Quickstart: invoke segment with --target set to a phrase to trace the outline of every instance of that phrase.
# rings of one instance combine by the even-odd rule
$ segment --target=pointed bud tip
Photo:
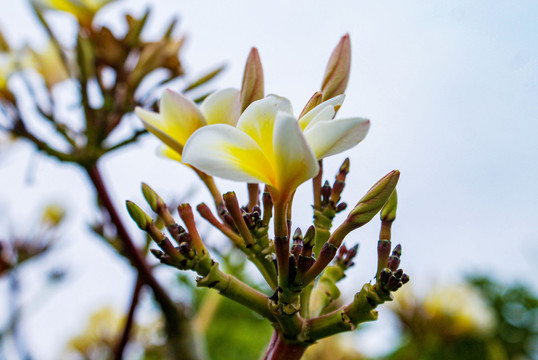
[[[264,80],[263,69],[257,48],[252,47],[247,58],[245,66],[240,94],[241,111],[243,112],[251,103],[264,97]]]

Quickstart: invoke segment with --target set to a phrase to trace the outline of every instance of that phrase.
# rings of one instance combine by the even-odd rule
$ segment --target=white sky
[[[352,206],[374,182],[393,168],[401,171],[398,218],[393,228],[393,241],[403,244],[403,267],[420,290],[436,282],[456,280],[463,274],[475,271],[488,272],[505,280],[522,280],[537,288],[538,252],[537,210],[538,150],[536,143],[538,132],[538,2],[528,1],[498,2],[486,1],[410,1],[400,2],[338,1],[293,1],[250,2],[238,1],[155,1],[150,24],[154,33],[165,28],[172,15],[181,16],[181,30],[189,39],[183,57],[188,72],[194,76],[226,61],[228,72],[217,81],[218,87],[240,86],[244,62],[251,46],[258,46],[264,67],[266,92],[289,97],[298,115],[307,99],[318,89],[328,57],[341,36],[350,32],[352,43],[352,72],[346,100],[338,115],[370,117],[373,127],[364,142],[350,152],[324,162],[330,179],[345,156],[351,156],[351,170],[344,197]],[[93,200],[81,172],[31,152],[29,147],[20,143],[0,157],[0,225],[6,228],[5,214],[17,219],[19,233],[41,204],[52,199],[66,203],[74,223],[67,228],[55,256],[42,269],[56,263],[71,269],[70,281],[28,316],[25,330],[30,334],[31,348],[42,359],[53,359],[68,336],[82,327],[87,314],[108,303],[125,310],[133,280],[124,261],[117,259],[109,249],[80,229],[95,216],[88,204]],[[107,158],[102,167],[120,211],[126,198],[142,203],[138,185],[143,180],[165,195],[181,194],[194,179],[189,170],[155,156],[156,141],[148,136],[141,144]],[[0,0],[0,28],[13,43],[29,42],[38,47],[44,38],[24,2]],[[358,260],[345,282],[347,295],[371,278],[375,269],[375,249],[379,224],[377,220],[352,235],[348,242],[361,244]],[[119,17],[126,9],[140,15],[148,1],[125,0],[110,6],[100,19],[118,29]],[[295,223],[304,227],[310,222],[310,185],[306,185],[295,202]],[[35,287],[41,275],[29,272],[24,279]],[[221,181],[221,191],[240,190],[237,184]],[[195,203],[208,198],[204,189],[195,196]],[[0,296],[0,315],[6,308],[5,300]],[[169,276],[173,269],[162,269],[160,275]],[[33,182],[24,181],[30,168]],[[64,29],[61,36],[68,41],[70,33]],[[69,29],[69,21],[60,22]]]

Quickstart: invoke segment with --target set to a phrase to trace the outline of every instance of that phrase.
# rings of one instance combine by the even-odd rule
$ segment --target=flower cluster
[[[127,208],[134,221],[155,240],[161,249],[152,251],[162,263],[184,270],[192,270],[199,274],[197,285],[214,288],[223,295],[255,311],[273,324],[275,331],[265,359],[298,359],[307,347],[317,340],[339,332],[352,330],[362,322],[377,319],[376,306],[392,299],[391,295],[410,279],[400,268],[401,246],[391,247],[391,224],[395,220],[397,203],[395,188],[399,178],[399,171],[392,171],[376,183],[349,213],[345,221],[331,233],[332,223],[335,213],[345,210],[346,204],[340,201],[349,167],[348,158],[342,165],[331,188],[327,181],[322,187],[322,160],[330,156],[351,149],[365,138],[370,125],[369,120],[360,117],[338,118],[337,113],[344,101],[344,92],[349,79],[350,57],[350,42],[347,34],[341,40],[330,58],[321,89],[313,95],[299,115],[295,116],[289,99],[273,94],[265,95],[262,66],[257,50],[253,49],[248,57],[241,89],[225,89],[211,94],[198,105],[182,94],[169,90],[164,92],[157,112],[137,107],[136,111],[146,129],[164,143],[161,153],[192,168],[202,179],[213,195],[219,219],[206,204],[200,204],[197,209],[201,216],[224,235],[253,262],[273,291],[272,295],[262,293],[221,270],[199,234],[190,204],[179,205],[178,212],[186,228],[176,223],[164,201],[147,185],[143,184],[143,192],[148,203],[168,229],[171,239],[159,230],[153,219],[132,202],[127,201]],[[334,304],[341,294],[335,284],[342,279],[357,253],[358,246],[347,247],[343,243],[349,233],[369,222],[378,212],[382,212],[376,283],[364,285],[352,302],[331,312],[329,305]],[[310,178],[313,182],[314,198],[314,224],[304,234],[298,228],[291,237],[291,207],[295,190]],[[249,204],[241,207],[235,193],[229,191],[222,196],[211,176],[248,183]],[[259,183],[266,184],[261,203],[259,197]],[[273,219],[274,236],[269,235],[269,223]]]

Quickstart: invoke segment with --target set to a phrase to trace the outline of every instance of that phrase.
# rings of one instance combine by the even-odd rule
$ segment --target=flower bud
[[[252,102],[264,98],[264,81],[263,70],[258,51],[254,46],[250,52],[246,62],[240,95],[241,111],[242,113]]]
[[[133,202],[128,200],[126,202],[126,206],[130,216],[141,230],[147,230],[149,226],[153,222],[152,218],[148,215],[137,205]]]
[[[315,235],[316,231],[314,226],[310,226],[307,230],[303,238],[303,243],[305,247],[313,248],[315,241]]]
[[[399,179],[400,173],[398,170],[394,170],[385,176],[376,183],[358,203],[348,216],[346,222],[354,229],[362,226],[369,222],[382,208],[388,200],[393,192]]]
[[[165,205],[165,203],[161,197],[148,185],[146,183],[142,183],[142,190],[144,197],[151,208],[154,212],[158,213],[161,208]]]
[[[394,221],[396,216],[397,202],[397,193],[395,189],[387,202],[382,209],[380,215],[381,220],[385,222],[390,222]]]
[[[350,73],[351,57],[351,51],[349,34],[345,34],[342,38],[334,50],[329,60],[325,73],[321,89],[323,94],[323,101],[327,100],[344,93],[348,83]]]

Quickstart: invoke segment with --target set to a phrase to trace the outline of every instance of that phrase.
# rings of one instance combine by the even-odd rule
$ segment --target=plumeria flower
[[[183,161],[209,174],[232,180],[254,183],[261,182],[270,186],[274,201],[286,202],[300,184],[317,175],[319,168],[317,160],[346,150],[357,144],[365,136],[369,126],[369,120],[358,118],[332,120],[336,112],[335,108],[340,106],[343,100],[343,96],[331,99],[317,106],[297,121],[293,115],[290,100],[274,95],[269,95],[263,99],[253,102],[243,113],[239,119],[236,127],[221,125],[209,126],[198,130],[188,140],[183,151]]]
[[[337,110],[343,103],[345,95],[339,95],[321,103],[315,107],[299,119],[299,124],[304,133],[308,143],[312,148],[318,160],[326,157],[340,153],[353,147],[365,138],[370,126],[370,120],[358,117],[339,119],[333,119]]]
[[[162,151],[165,156],[175,160],[182,161],[183,148],[188,139],[197,129],[210,124],[227,124],[235,127],[240,114],[239,90],[230,88],[215,92],[206,98],[199,107],[189,99],[182,95],[171,90],[166,90],[161,99],[159,113],[146,110],[138,107],[134,110],[141,119],[146,129],[162,141],[166,146]]]

